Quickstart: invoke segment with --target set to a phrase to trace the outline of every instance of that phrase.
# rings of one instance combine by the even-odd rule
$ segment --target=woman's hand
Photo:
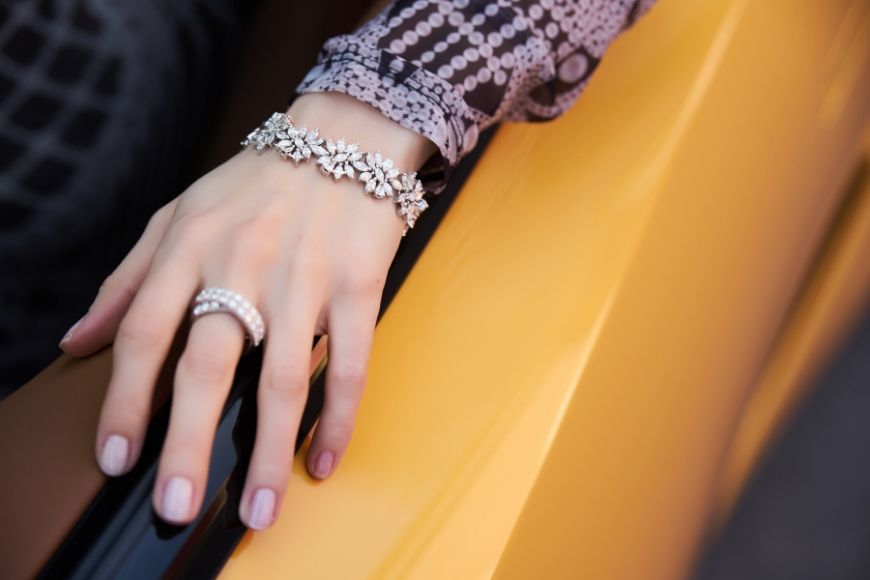
[[[290,474],[297,431],[308,390],[311,340],[315,334],[329,333],[325,404],[306,461],[312,476],[325,479],[336,467],[349,442],[364,384],[371,342],[385,276],[401,238],[403,223],[389,200],[376,200],[365,194],[360,183],[323,177],[311,162],[295,167],[270,150],[260,155],[247,149],[206,175],[153,216],[140,240],[103,284],[91,309],[60,343],[65,352],[78,356],[89,355],[114,340],[112,375],[100,419],[95,449],[99,464],[107,475],[122,475],[137,462],[147,425],[154,385],[177,329],[190,312],[191,299],[202,287],[219,286],[239,292],[257,306],[266,321],[265,352],[258,394],[258,420],[256,440],[241,505],[241,519],[250,527],[263,530],[274,522]],[[245,340],[242,326],[230,314],[211,314],[195,319],[175,373],[171,415],[153,496],[154,508],[167,522],[188,523],[201,507],[214,433]],[[433,150],[429,142],[354,99],[338,94],[312,94],[299,97],[290,111],[297,124],[320,129],[323,136],[360,142],[365,151],[379,150],[406,171],[417,168]]]

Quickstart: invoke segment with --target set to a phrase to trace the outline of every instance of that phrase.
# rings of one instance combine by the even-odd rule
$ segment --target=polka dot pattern
[[[480,131],[500,120],[522,121],[552,119],[566,111],[579,96],[611,41],[649,8],[656,0],[397,0],[352,34],[330,38],[324,46],[317,63],[297,89],[298,93],[325,91],[343,92],[366,102],[400,124],[427,137],[438,146],[441,156],[429,162],[421,173],[428,191],[440,192],[456,163],[475,146]]]

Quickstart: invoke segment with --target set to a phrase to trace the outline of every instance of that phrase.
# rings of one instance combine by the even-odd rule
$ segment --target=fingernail
[[[164,519],[173,522],[182,522],[186,520],[190,511],[193,489],[192,483],[186,478],[176,476],[169,479],[166,484],[164,491],[162,515]]]
[[[265,529],[271,525],[274,515],[274,511],[276,499],[276,494],[270,489],[264,488],[256,491],[251,502],[250,515],[248,524],[250,528],[257,530],[261,530]]]
[[[61,340],[59,345],[62,345],[72,338],[75,331],[80,325],[83,321],[85,317],[81,317],[76,323],[71,326]]]
[[[332,467],[334,457],[332,451],[323,451],[318,457],[315,464],[315,476],[322,479],[328,476]]]
[[[116,435],[111,435],[105,440],[100,457],[100,467],[105,474],[112,476],[116,476],[123,473],[127,463],[129,450],[129,443],[126,437]]]

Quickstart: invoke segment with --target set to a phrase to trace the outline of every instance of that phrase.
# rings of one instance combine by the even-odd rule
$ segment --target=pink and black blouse
[[[297,88],[298,93],[331,91],[345,93],[371,105],[398,123],[430,139],[440,152],[423,171],[429,191],[440,191],[457,162],[475,146],[480,132],[497,121],[541,121],[556,118],[568,109],[583,90],[611,41],[645,12],[656,0],[396,0],[353,33],[330,38],[322,48],[317,62]]]

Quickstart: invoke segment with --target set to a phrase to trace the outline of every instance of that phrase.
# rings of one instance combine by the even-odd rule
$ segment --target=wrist
[[[393,160],[395,166],[405,171],[416,171],[436,150],[434,144],[428,139],[413,131],[402,126],[368,104],[342,93],[329,92],[327,93],[306,93],[297,98],[287,112],[293,118],[296,125],[318,130],[322,136],[335,140],[341,138],[350,143],[359,143],[361,150],[379,152],[385,157]]]

